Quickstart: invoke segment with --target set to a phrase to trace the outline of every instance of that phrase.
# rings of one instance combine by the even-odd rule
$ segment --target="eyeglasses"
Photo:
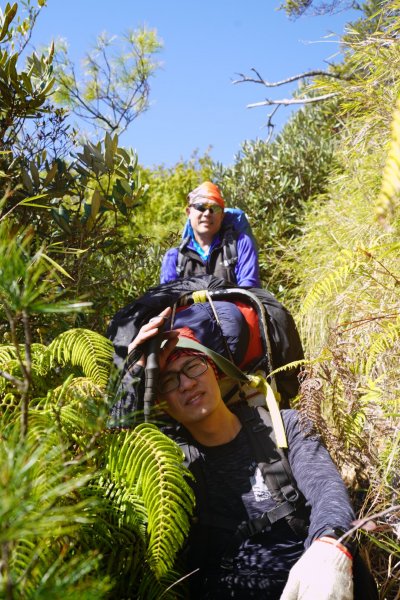
[[[208,367],[208,363],[206,359],[201,357],[195,357],[184,364],[181,370],[177,371],[171,371],[160,377],[157,386],[157,391],[161,394],[166,394],[178,388],[181,383],[181,375],[182,373],[187,377],[191,379],[195,379],[205,372]]]
[[[203,213],[207,210],[209,210],[211,214],[220,214],[223,210],[223,209],[220,205],[211,203],[194,203],[189,205],[189,206],[202,213]]]

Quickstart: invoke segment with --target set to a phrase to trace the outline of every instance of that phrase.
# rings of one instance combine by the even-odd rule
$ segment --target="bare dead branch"
[[[342,75],[322,70],[315,70],[309,71],[292,76],[277,82],[270,82],[264,79],[260,74],[254,67],[250,69],[255,73],[256,77],[250,77],[238,72],[240,79],[235,80],[231,83],[235,84],[247,82],[261,84],[265,86],[270,88],[277,87],[291,83],[295,81],[302,80],[311,77],[320,76],[324,76],[337,79],[345,79]]]
[[[360,319],[352,321],[346,321],[338,324],[333,330],[338,333],[341,328],[343,332],[347,332],[352,330],[358,327],[361,327],[370,323],[374,321],[394,319],[397,319],[400,313],[397,312],[392,314],[386,314],[374,316],[370,316]]]
[[[339,542],[349,537],[359,529],[364,527],[367,523],[372,522],[381,517],[384,517],[390,513],[396,512],[400,512],[400,505],[396,505],[388,507],[389,508],[374,514],[365,517],[361,519],[358,519],[352,523],[354,526],[345,533],[338,541]]]
[[[4,371],[0,369],[0,376],[14,384],[20,391],[23,390],[24,386],[24,382],[21,380]]]
[[[275,124],[271,121],[276,113],[280,107],[279,105],[276,105],[272,112],[267,115],[268,119],[266,125],[268,133],[267,137],[265,141],[268,144],[271,139],[275,128]]]
[[[289,99],[271,100],[267,99],[263,101],[246,105],[248,109],[249,108],[254,108],[263,106],[278,105],[289,106],[287,105],[308,104],[323,101],[330,98],[334,97],[338,95],[337,93],[330,93],[320,96],[311,97],[305,98],[295,98]]]

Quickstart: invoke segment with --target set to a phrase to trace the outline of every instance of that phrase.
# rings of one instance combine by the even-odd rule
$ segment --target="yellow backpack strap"
[[[266,403],[270,416],[276,438],[277,446],[280,448],[288,448],[287,440],[282,418],[274,392],[272,388],[264,377],[258,374],[254,375],[249,375],[247,376],[250,381],[250,386],[259,389],[265,397]]]

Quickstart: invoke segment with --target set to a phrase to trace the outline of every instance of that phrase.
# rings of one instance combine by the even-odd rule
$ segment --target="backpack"
[[[232,267],[236,265],[238,259],[237,248],[237,238],[242,234],[248,235],[252,240],[255,246],[258,247],[246,214],[242,209],[236,208],[226,208],[224,211],[224,217],[222,222],[223,238],[223,263],[225,267]],[[176,269],[179,278],[184,270],[184,257],[183,250],[190,241],[190,222],[188,218],[182,233],[182,241],[178,248],[178,255]]]
[[[256,288],[251,288],[247,291],[241,288],[233,288],[229,283],[212,275],[205,275],[197,277],[190,277],[173,281],[150,289],[142,296],[115,314],[110,323],[106,335],[112,341],[114,348],[114,364],[121,373],[125,371],[128,352],[128,346],[137,334],[141,326],[168,306],[181,302],[182,298],[200,291],[208,293],[216,300],[229,298],[233,301],[241,300],[251,292],[257,297],[263,317],[267,331],[267,345],[264,360],[269,363],[266,372],[270,372],[275,369],[286,364],[302,360],[304,356],[302,345],[294,320],[289,312],[270,292]],[[277,373],[275,378],[278,391],[281,397],[281,408],[289,408],[289,400],[297,395],[299,387],[298,374],[300,369],[296,367]]]

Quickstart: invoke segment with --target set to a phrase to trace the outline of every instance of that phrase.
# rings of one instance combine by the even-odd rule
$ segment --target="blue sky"
[[[102,30],[114,35],[144,25],[156,29],[164,47],[158,56],[163,65],[152,80],[149,111],[137,119],[121,138],[121,143],[136,149],[141,163],[147,166],[158,164],[172,166],[180,159],[188,159],[196,149],[201,155],[211,146],[211,157],[226,165],[232,163],[244,140],[267,137],[265,125],[268,108],[246,109],[247,104],[263,100],[266,96],[274,98],[290,97],[290,89],[282,88],[270,90],[251,83],[231,84],[239,72],[249,74],[253,66],[269,81],[276,81],[310,69],[326,68],[326,61],[339,61],[338,36],[343,32],[345,24],[359,16],[353,11],[345,11],[337,15],[320,17],[305,16],[295,21],[289,20],[283,11],[277,11],[280,0],[205,0],[201,2],[189,0],[67,0],[49,0],[37,22],[32,43],[37,46],[59,37],[67,38],[71,58],[78,62]],[[276,121],[280,127],[289,115],[289,110],[281,108]]]

